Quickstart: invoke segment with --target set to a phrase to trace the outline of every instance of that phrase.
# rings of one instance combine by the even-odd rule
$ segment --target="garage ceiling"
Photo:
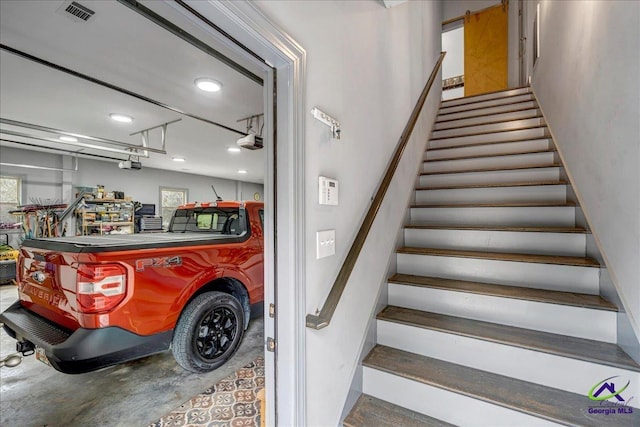
[[[4,45],[58,65],[109,83],[188,113],[245,133],[246,123],[237,120],[263,112],[263,87],[259,83],[183,40],[117,1],[81,0],[76,2],[96,12],[87,22],[78,22],[63,9],[70,1],[45,0],[41,1],[0,1],[0,41]],[[243,150],[239,153],[229,153],[226,148],[235,146],[240,134],[124,94],[32,61],[5,50],[0,50],[0,118],[141,146],[141,135],[133,133],[179,119],[166,127],[166,155],[149,152],[149,158],[140,158],[142,166],[261,183],[264,171],[264,150]],[[125,159],[127,154],[111,153],[8,134],[17,132],[57,140],[59,135],[10,126],[4,123],[1,146],[26,147],[6,140],[31,143],[30,149],[43,150],[54,148]],[[168,3],[144,2],[147,6],[164,15],[207,44],[214,45],[215,40]],[[195,87],[194,80],[200,77],[211,77],[223,83],[223,90],[207,94]],[[127,124],[115,122],[109,118],[109,113],[122,113],[134,117],[134,122]],[[161,147],[160,130],[149,132],[150,145],[156,149]],[[176,163],[171,157],[182,157],[186,162]],[[239,175],[237,170],[246,170],[247,174]],[[114,173],[118,173],[118,168],[114,159]]]

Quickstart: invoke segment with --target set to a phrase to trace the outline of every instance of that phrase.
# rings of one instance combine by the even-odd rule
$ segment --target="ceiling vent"
[[[71,0],[67,0],[62,3],[62,5],[57,9],[57,13],[61,14],[71,19],[76,22],[87,22],[94,16],[95,12],[79,3]]]

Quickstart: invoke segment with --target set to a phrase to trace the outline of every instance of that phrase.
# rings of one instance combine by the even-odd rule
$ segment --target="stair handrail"
[[[401,135],[393,155],[366,215],[363,220],[329,293],[320,311],[316,314],[306,314],[306,326],[318,330],[328,326],[333,315],[353,269],[389,187],[423,107],[443,61],[446,52],[441,52],[428,80],[418,99]]]

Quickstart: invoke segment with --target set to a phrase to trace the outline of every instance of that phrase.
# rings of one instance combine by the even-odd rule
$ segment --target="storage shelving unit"
[[[109,234],[130,234],[134,233],[134,205],[132,201],[121,199],[87,199],[81,208],[77,208],[76,213],[77,235]]]

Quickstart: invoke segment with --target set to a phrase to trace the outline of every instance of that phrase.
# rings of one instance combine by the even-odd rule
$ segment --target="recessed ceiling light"
[[[228,152],[232,152],[234,153],[239,152],[242,150],[238,147],[228,147],[227,150]]]
[[[133,117],[124,114],[116,113],[114,113],[109,114],[109,115],[112,120],[124,123],[130,123],[134,120]]]
[[[201,90],[207,92],[216,92],[221,90],[223,86],[219,81],[209,78],[199,78],[194,81],[194,84]]]
[[[62,141],[69,142],[76,142],[78,141],[77,138],[70,136],[61,136],[58,138]]]
[[[172,160],[176,162],[183,162],[186,160],[182,157],[172,157]]]
[[[241,170],[243,169],[237,171],[239,172],[237,173],[242,174],[247,174],[247,170]]]

